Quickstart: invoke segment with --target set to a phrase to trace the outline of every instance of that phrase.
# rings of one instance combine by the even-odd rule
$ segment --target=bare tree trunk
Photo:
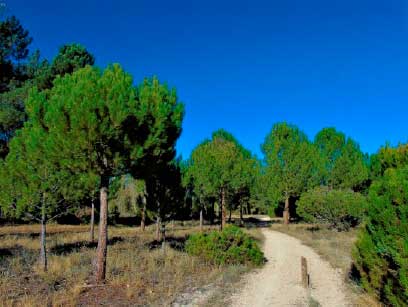
[[[221,221],[220,228],[222,231],[225,227],[226,223],[226,212],[225,195],[225,190],[226,189],[222,188],[221,193]]]
[[[240,204],[240,220],[241,226],[244,222],[243,217],[243,206],[241,201]]]
[[[156,239],[158,242],[161,241],[161,232],[160,228],[161,224],[161,220],[159,216],[157,216],[156,223]]]
[[[107,225],[108,217],[108,192],[109,178],[102,175],[101,181],[100,196],[100,211],[99,232],[98,236],[97,257],[96,262],[95,281],[99,284],[105,282],[106,270],[107,244],[108,236],[108,229]]]
[[[140,225],[141,231],[145,231],[145,221],[146,215],[145,217],[146,213],[146,204],[147,200],[146,199],[146,195],[143,195],[142,199],[142,203],[141,218],[141,223]]]
[[[94,205],[94,198],[92,195],[91,204],[91,212],[90,229],[90,241],[93,242],[94,242],[94,224],[95,218],[94,214],[95,210]]]
[[[41,224],[40,246],[41,246],[40,251],[40,263],[42,267],[44,272],[45,272],[48,270],[48,266],[46,248],[46,223],[45,210],[43,207],[42,211]]]
[[[290,219],[289,204],[289,197],[288,195],[285,199],[285,205],[283,215],[284,224],[287,225],[290,223]]]
[[[157,241],[161,241],[161,210],[160,203],[157,199],[156,201],[157,209],[156,227],[156,237]]]
[[[210,221],[212,226],[214,224],[215,210],[215,205],[213,200],[211,207],[211,211],[210,218],[211,220]]]
[[[201,208],[200,213],[200,230],[202,233],[203,229],[203,211]]]

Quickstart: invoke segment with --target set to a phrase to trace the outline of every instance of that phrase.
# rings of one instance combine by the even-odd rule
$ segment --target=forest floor
[[[151,225],[142,233],[138,227],[118,226],[109,226],[109,240],[106,284],[98,287],[87,287],[90,276],[92,276],[91,265],[95,255],[96,242],[89,242],[89,226],[48,225],[47,245],[49,265],[48,272],[43,272],[37,263],[39,252],[39,225],[4,226],[0,228],[0,306],[141,306],[168,306],[184,293],[193,292],[197,289],[205,289],[214,284],[227,285],[236,283],[244,273],[251,269],[245,266],[217,266],[187,254],[184,250],[184,243],[188,235],[200,230],[196,222],[176,222],[168,225],[165,251],[161,247],[161,243],[155,241],[155,226]],[[204,230],[217,229],[217,226],[206,226]],[[256,235],[259,230],[255,229],[251,231]]]
[[[37,264],[39,249],[39,225],[0,227],[0,301],[2,306],[97,306],[104,305],[127,306],[141,305],[156,306],[288,306],[375,306],[376,304],[348,279],[351,263],[351,252],[356,236],[356,231],[341,233],[310,225],[295,224],[288,226],[282,225],[280,220],[265,220],[261,217],[246,217],[247,231],[262,244],[267,262],[262,268],[254,270],[246,266],[216,266],[186,254],[183,245],[188,235],[198,231],[197,223],[179,222],[169,225],[167,245],[164,254],[155,238],[155,226],[149,226],[144,233],[135,227],[109,226],[109,240],[107,282],[103,287],[90,288],[86,286],[91,274],[91,265],[95,252],[96,243],[89,242],[88,226],[49,225],[48,229],[47,248],[49,252],[49,270],[45,274]],[[302,256],[307,258],[312,289],[306,290],[301,287],[300,272],[300,260]],[[217,226],[206,226],[206,230],[217,229]]]

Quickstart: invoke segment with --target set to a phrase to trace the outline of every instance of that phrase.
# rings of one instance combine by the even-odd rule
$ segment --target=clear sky
[[[299,126],[312,138],[323,127],[334,126],[359,142],[364,151],[372,153],[387,141],[393,144],[408,141],[408,0],[343,0],[227,1],[217,0],[163,1],[135,0],[131,1],[75,0],[66,1],[2,0],[7,4],[8,12],[17,16],[35,39],[31,47],[40,49],[44,57],[51,58],[56,54],[59,46],[69,42],[80,42],[96,56],[96,64],[103,67],[112,62],[119,62],[139,82],[146,76],[157,75],[160,79],[177,88],[179,96],[187,107],[182,136],[177,144],[178,152],[187,157],[193,148],[218,128],[223,128],[233,133],[244,145],[260,156],[260,145],[275,122],[286,121]]]

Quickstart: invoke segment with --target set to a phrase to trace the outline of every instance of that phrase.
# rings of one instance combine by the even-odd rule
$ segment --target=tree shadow
[[[349,280],[358,285],[362,284],[361,283],[361,274],[357,268],[355,264],[356,263],[352,263],[350,269],[348,273],[348,276]]]
[[[20,245],[16,245],[8,248],[0,248],[0,271],[14,271],[14,265],[11,264],[15,258],[21,258],[21,263],[25,270],[29,270],[31,265],[37,260],[38,253],[36,251],[28,249]]]
[[[11,249],[4,248],[0,248],[0,259],[5,258],[3,257],[13,256],[13,251],[12,253]]]
[[[88,241],[80,241],[78,242],[61,244],[53,246],[50,250],[51,253],[57,255],[65,255],[80,251],[80,250],[85,248],[86,249],[96,248],[97,247],[97,243],[96,241],[92,242]],[[124,241],[123,237],[112,237],[112,238],[108,240],[108,245],[114,245],[117,243]]]
[[[319,226],[309,226],[311,227],[307,227],[306,230],[310,232],[317,232],[321,230],[321,227]]]
[[[264,220],[259,219],[255,217],[247,217],[249,218],[244,218],[242,222],[239,219],[235,220],[234,219],[234,224],[236,224],[238,226],[250,228],[265,228],[270,227],[273,223],[277,223],[275,221],[271,220],[266,221]]]
[[[179,251],[185,251],[185,246],[187,239],[187,237],[166,237],[165,241],[166,245],[170,246],[173,249]],[[155,240],[146,244],[149,250],[152,250],[157,249],[162,247],[162,241],[159,241]]]

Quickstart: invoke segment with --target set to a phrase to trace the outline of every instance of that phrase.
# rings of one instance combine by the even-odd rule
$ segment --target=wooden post
[[[304,288],[309,288],[309,283],[310,285],[308,270],[307,265],[307,261],[305,257],[301,257],[301,276],[302,284]]]

